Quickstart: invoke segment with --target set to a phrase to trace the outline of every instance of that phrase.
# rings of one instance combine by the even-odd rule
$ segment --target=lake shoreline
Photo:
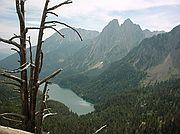
[[[63,88],[61,87],[57,84],[53,83],[53,84],[48,85],[49,90],[50,88],[49,94],[49,98],[50,100],[54,100],[62,103],[69,108],[69,111],[71,111],[75,113],[80,116],[80,115],[84,115],[95,111],[94,104],[86,100],[82,97],[78,95],[72,90],[68,88]],[[39,88],[42,90],[43,88],[43,86]]]

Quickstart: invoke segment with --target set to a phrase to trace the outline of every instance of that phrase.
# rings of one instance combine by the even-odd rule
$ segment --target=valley
[[[130,19],[127,19],[120,25],[117,19],[112,19],[104,28],[101,32],[78,28],[79,33],[82,35],[83,41],[79,41],[78,37],[74,32],[69,29],[63,29],[59,30],[65,35],[64,39],[55,33],[44,41],[43,48],[44,59],[43,64],[42,71],[40,75],[41,78],[47,76],[55,70],[59,68],[63,68],[62,72],[50,81],[57,84],[49,85],[49,94],[47,104],[50,109],[58,114],[47,119],[43,125],[43,130],[47,132],[49,131],[53,134],[63,133],[64,134],[90,134],[103,126],[107,126],[99,133],[106,134],[115,134],[119,133],[130,134],[141,134],[145,133],[150,134],[178,134],[180,128],[179,124],[180,116],[180,67],[179,54],[180,38],[180,25],[173,28],[170,32],[142,30],[139,24],[134,24]],[[10,98],[18,95],[12,91],[13,87],[1,84],[0,93],[1,91],[0,102],[0,112],[4,112],[13,111],[20,112],[20,107],[18,104],[19,98],[15,97],[12,102]],[[16,53],[0,61],[0,68],[6,68],[10,70],[18,67],[18,54]],[[17,128],[21,128],[21,126],[10,124],[0,117],[0,125],[12,126]],[[34,52],[37,47],[32,47]],[[39,91],[38,96],[43,95]],[[27,57],[30,56],[28,52]]]

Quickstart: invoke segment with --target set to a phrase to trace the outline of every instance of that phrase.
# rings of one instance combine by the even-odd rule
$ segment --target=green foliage
[[[179,106],[180,108],[180,80],[172,80],[166,82],[158,83],[154,86],[150,86],[143,88],[130,89],[122,90],[114,90],[114,92],[109,95],[109,94],[98,101],[95,106],[95,112],[85,115],[79,116],[69,111],[69,109],[61,103],[55,101],[49,100],[47,104],[51,111],[59,113],[57,115],[49,117],[45,120],[43,130],[45,131],[49,131],[53,134],[57,134],[61,133],[64,134],[68,133],[73,134],[91,134],[104,125],[108,125],[99,133],[106,134],[115,134],[120,133],[129,134],[133,133],[138,134],[145,134],[143,133],[152,134],[178,134],[179,130],[180,111]],[[12,91],[11,87],[7,86],[1,85],[0,92],[1,92],[0,96],[1,102],[0,109],[0,113],[7,112],[18,112],[21,107],[17,107],[18,101],[17,97],[13,102],[10,98],[18,94]],[[8,122],[1,118],[0,119],[0,124],[13,127],[21,127],[16,124]]]
[[[54,134],[61,133],[84,134],[91,134],[104,125],[108,125],[99,133],[106,134],[115,134],[120,133],[129,134],[133,133],[138,134],[145,134],[143,133],[152,134],[178,134],[179,130],[180,111],[179,106],[180,108],[180,86],[179,84],[180,80],[173,80],[171,81],[163,82],[158,84],[154,86],[150,86],[143,88],[139,88],[128,90],[114,90],[117,92],[106,97],[102,97],[104,98],[100,100],[95,104],[96,111],[92,113],[78,117],[77,115],[70,113],[62,115],[60,112],[57,116],[51,117],[47,121],[45,127],[47,130]]]
[[[97,102],[104,98],[105,98],[116,93],[118,89],[119,90],[129,89],[140,86],[139,85],[139,82],[144,78],[145,74],[142,72],[137,70],[130,64],[126,62],[120,61],[122,62],[116,62],[114,63],[106,69],[103,73],[98,76],[88,76],[86,73],[82,74],[78,74],[67,77],[60,81],[57,82],[62,86],[71,88],[72,90],[82,97],[93,102]]]
[[[0,84],[0,114],[3,113],[20,113],[20,99],[18,94],[14,89],[15,87],[7,85]],[[17,123],[17,124],[13,122],[10,122],[0,117],[0,125],[9,126],[14,127],[21,128],[20,124]]]

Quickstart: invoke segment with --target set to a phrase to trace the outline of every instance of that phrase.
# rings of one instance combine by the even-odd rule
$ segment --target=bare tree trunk
[[[38,134],[41,134],[43,122],[44,119],[49,116],[55,115],[57,113],[52,113],[48,111],[49,112],[45,114],[45,110],[46,106],[45,107],[47,92],[47,86],[48,82],[47,81],[55,76],[63,70],[59,69],[54,72],[40,81],[39,82],[39,77],[42,66],[43,60],[43,54],[42,50],[44,29],[49,28],[55,30],[58,34],[64,38],[64,34],[63,36],[58,30],[54,28],[55,24],[55,23],[60,24],[72,29],[73,30],[77,33],[81,40],[83,40],[77,30],[65,23],[57,21],[47,21],[46,23],[47,14],[55,15],[56,17],[59,16],[52,11],[56,9],[63,5],[72,3],[72,1],[70,0],[66,0],[66,1],[54,6],[48,9],[48,5],[50,0],[46,0],[44,7],[43,13],[42,15],[40,27],[26,27],[25,22],[25,0],[15,0],[16,2],[16,11],[18,16],[20,29],[20,35],[16,35],[11,38],[8,40],[0,37],[0,41],[14,46],[17,47],[12,49],[19,53],[20,59],[20,67],[17,69],[10,71],[6,71],[0,74],[1,75],[10,79],[14,80],[19,83],[7,82],[3,82],[5,83],[14,85],[21,88],[20,89],[21,105],[22,105],[21,114],[11,113],[5,113],[0,115],[4,117],[4,119],[8,119],[9,121],[22,122],[22,126],[23,130],[24,130]],[[29,29],[30,30],[33,29],[39,30],[37,45],[35,56],[35,65],[33,62],[32,52],[32,48],[30,38],[30,36],[28,40],[26,36],[26,35]],[[44,83],[45,83],[40,111],[36,112],[37,95],[39,86]],[[26,42],[29,42],[30,48],[30,63],[27,62],[27,58],[26,56],[27,54],[26,49],[27,47]],[[13,72],[20,73],[20,78],[14,75],[8,74]],[[9,116],[18,118],[21,120],[14,120],[9,118]],[[28,71],[28,68],[30,65],[30,71],[29,80],[27,75]],[[12,41],[17,38],[19,38],[19,43]],[[52,24],[50,25],[47,24]],[[35,114],[38,113],[37,115]]]
[[[20,0],[16,0],[16,10],[19,18],[20,30],[20,47],[21,45],[20,52],[20,66],[24,65],[25,63],[26,65],[26,34],[25,19],[25,15],[24,4],[25,4],[23,0],[19,1]],[[22,115],[26,116],[25,117],[24,121],[23,122],[23,128],[24,130],[28,130],[31,128],[27,128],[30,126],[26,125],[30,123],[28,123],[29,117],[29,113],[28,102],[28,98],[27,81],[27,71],[26,69],[21,72],[21,79],[25,81],[22,83],[21,84],[21,90],[20,88],[21,93],[22,109]]]
[[[31,118],[31,125],[34,126],[35,126],[35,117],[36,103],[36,99],[39,86],[37,83],[38,83],[39,75],[40,61],[41,63],[40,58],[40,57],[42,45],[43,31],[45,30],[43,29],[45,22],[46,16],[49,0],[46,0],[46,1],[43,12],[42,17],[40,28],[42,28],[39,31],[38,40],[36,52],[35,62],[34,77],[33,83],[32,92],[30,100],[30,104]],[[34,133],[35,131],[35,127],[33,131]]]

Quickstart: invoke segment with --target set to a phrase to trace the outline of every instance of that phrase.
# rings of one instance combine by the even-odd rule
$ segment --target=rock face
[[[56,33],[51,36],[44,41],[43,49],[44,57],[44,64],[43,72],[41,72],[45,74],[49,72],[50,72],[54,69],[58,68],[60,64],[66,60],[67,58],[72,56],[80,49],[90,40],[94,38],[98,35],[99,35],[99,32],[95,31],[82,29],[78,28],[77,30],[81,35],[83,39],[83,42],[81,42],[78,36],[75,32],[70,29],[64,28],[65,29],[61,29],[59,32],[66,36],[63,38],[58,34]],[[18,67],[19,65],[17,61],[19,60],[19,57],[17,53],[12,55],[0,61],[0,67],[4,68],[13,69]],[[29,56],[29,50],[27,50],[27,56]],[[33,47],[33,51],[35,51],[36,47]]]
[[[109,65],[103,72],[86,83],[83,81],[85,84],[82,86],[88,87],[86,93],[93,95],[93,93],[107,92],[108,95],[110,89],[116,90],[129,88],[134,87],[140,84],[144,85],[151,84],[158,82],[180,78],[180,37],[180,25],[167,33],[159,34],[153,37],[144,39],[138,46],[133,49],[123,58]],[[80,76],[78,76],[70,81],[74,82]]]
[[[145,38],[149,38],[155,35],[161,34],[166,32],[164,31],[155,31],[151,32],[150,30],[146,29],[144,30],[143,31],[145,35]]]
[[[66,67],[75,69],[79,71],[85,71],[97,68],[101,68],[115,61],[122,59],[128,52],[139,44],[145,37],[145,36],[142,30],[139,25],[133,24],[133,22],[129,19],[125,20],[125,22],[121,25],[119,25],[118,21],[119,20],[115,19],[111,21],[108,24],[97,37],[92,40],[86,45],[76,53],[75,53],[73,57],[69,59],[68,58],[69,62],[67,61],[66,65],[68,65]],[[100,67],[96,65],[100,65],[101,67]]]
[[[99,35],[99,32],[95,31],[87,30],[78,28],[77,30],[81,35],[83,39],[83,41],[80,41],[80,39],[76,33],[70,29],[64,28],[66,29],[61,29],[60,31],[64,36],[65,34],[65,38],[60,37],[57,33],[53,34],[50,38],[46,39],[45,42],[43,49],[44,55],[44,65],[42,70],[42,74],[47,74],[50,72],[51,72],[60,67],[64,67],[63,68],[67,65],[65,63],[68,61],[69,57],[73,57],[75,53],[76,53],[88,43],[89,45],[89,41],[93,39]]]
[[[67,74],[73,72],[77,73],[86,71],[95,70],[97,69],[100,70],[105,66],[107,66],[112,63],[121,59],[129,53],[134,47],[138,46],[141,41],[146,37],[149,37],[157,33],[146,30],[146,32],[141,29],[139,25],[135,24],[129,19],[125,20],[123,24],[119,25],[117,18],[109,22],[105,28],[103,29],[101,33],[94,31],[86,30],[78,28],[77,30],[81,35],[84,41],[80,42],[79,38],[75,32],[70,29],[64,28],[59,31],[66,37],[62,38],[59,34],[56,33],[44,41],[43,51],[44,55],[44,58],[42,71],[41,75],[46,75],[60,67],[64,69]],[[0,62],[0,67],[12,69],[19,67],[18,62],[17,62],[19,58],[17,54],[14,54],[1,61]],[[32,49],[35,50],[35,48]]]
[[[157,81],[166,80],[173,77],[176,78],[176,76],[180,75],[180,60],[179,62],[180,54],[180,25],[173,29],[168,33],[159,34],[159,35],[148,38],[143,40],[138,47],[133,50],[127,55],[125,59],[129,62],[133,64],[136,69],[142,70],[147,72],[149,77],[148,79],[152,81],[159,80]]]
[[[26,132],[21,130],[15,129],[8,127],[0,126],[0,134],[31,134],[33,133]]]

